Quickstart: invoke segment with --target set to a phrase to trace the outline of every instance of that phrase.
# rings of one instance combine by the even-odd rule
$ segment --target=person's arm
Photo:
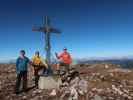
[[[31,74],[34,74],[33,62],[28,58],[27,57],[27,62],[29,65],[30,70]]]
[[[58,59],[62,58],[63,54],[63,53],[59,55],[56,53],[55,54],[57,58]]]
[[[44,63],[44,64],[46,67],[47,68],[48,68],[48,64],[46,63],[46,59]]]
[[[72,64],[72,56],[68,53],[69,55],[70,61]]]
[[[58,55],[59,54],[55,52],[55,55],[57,59],[59,59]]]
[[[35,60],[35,56],[33,56],[31,61],[32,63],[33,64]]]
[[[27,59],[28,63],[32,69],[33,66],[33,62],[28,58]]]
[[[71,55],[68,53],[70,59],[72,59]]]
[[[58,58],[59,59],[61,59],[62,58],[64,54],[63,53],[59,55]]]
[[[16,61],[16,73],[19,74],[19,57]]]
[[[48,65],[45,59],[41,58],[41,61],[43,65],[47,68],[48,68]]]
[[[33,64],[31,60],[28,58],[27,59],[27,63],[31,65]]]

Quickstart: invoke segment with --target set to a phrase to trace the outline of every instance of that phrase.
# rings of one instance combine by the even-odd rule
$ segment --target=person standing
[[[39,51],[36,51],[35,54],[32,59],[32,64],[34,68],[34,73],[35,81],[35,85],[38,89],[38,85],[39,77],[40,77],[38,73],[42,68],[44,71],[45,71],[48,66],[47,66],[46,62],[44,62],[40,56],[40,55]]]
[[[30,62],[29,58],[25,56],[25,51],[23,50],[20,51],[20,56],[17,58],[16,63],[16,71],[17,75],[16,80],[16,86],[15,93],[18,94],[20,93],[21,80],[23,84],[22,88],[25,93],[27,90],[27,74],[28,70],[27,72],[28,68],[28,65]]]
[[[70,64],[72,63],[72,59],[70,54],[68,53],[67,48],[64,48],[62,53],[59,55],[56,53],[55,54],[58,60],[59,58],[60,61],[57,65],[57,70],[59,74],[60,72],[60,66],[64,66],[67,72],[68,71],[69,71]]]

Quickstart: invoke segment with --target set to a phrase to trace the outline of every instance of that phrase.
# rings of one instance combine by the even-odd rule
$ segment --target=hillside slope
[[[121,67],[119,65],[107,64],[97,64],[87,65],[81,64],[83,65],[75,65],[76,70],[79,71],[81,77],[85,77],[83,78],[88,82],[87,97],[90,100],[96,100],[97,96],[101,98],[103,100],[133,100],[133,71],[131,70],[119,68]],[[25,93],[23,93],[17,96],[14,94],[15,80],[16,75],[15,72],[15,65],[13,64],[1,64],[0,67],[0,96],[1,100],[61,100],[59,99],[62,94],[61,93],[59,89],[57,92],[56,98],[54,97],[49,96],[50,90],[41,90],[33,88],[29,92]],[[29,69],[30,73],[29,74],[29,87],[33,86],[33,82],[30,78],[34,75],[30,72],[32,71]],[[86,100],[85,98],[79,97],[79,100]],[[64,100],[68,100],[67,95],[64,99]]]

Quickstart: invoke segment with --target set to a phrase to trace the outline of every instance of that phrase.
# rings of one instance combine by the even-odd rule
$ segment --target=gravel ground
[[[79,99],[77,100],[133,100],[133,72],[132,70],[122,69],[119,65],[107,64],[95,64],[91,65],[76,65],[76,70],[80,72],[80,76],[84,78],[88,83],[87,93],[83,95],[79,95]],[[52,97],[52,96],[49,95],[52,90],[40,90],[35,88],[31,88],[27,93],[22,93],[18,95],[16,95],[14,94],[14,90],[16,78],[15,69],[15,65],[13,64],[1,64],[0,67],[0,100],[60,100],[60,98],[64,91],[59,90],[55,91],[57,92],[57,95]],[[29,79],[28,86],[29,88],[33,86],[33,82],[31,78],[34,75],[31,73],[31,69],[29,67]],[[67,95],[62,99],[64,100],[68,100],[69,95],[68,97]],[[71,100],[70,97],[69,100]]]

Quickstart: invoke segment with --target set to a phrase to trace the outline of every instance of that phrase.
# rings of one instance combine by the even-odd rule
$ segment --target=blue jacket
[[[31,61],[26,57],[23,59],[19,57],[16,62],[16,71],[18,75],[21,71],[27,71],[28,67],[27,69],[28,63]]]

